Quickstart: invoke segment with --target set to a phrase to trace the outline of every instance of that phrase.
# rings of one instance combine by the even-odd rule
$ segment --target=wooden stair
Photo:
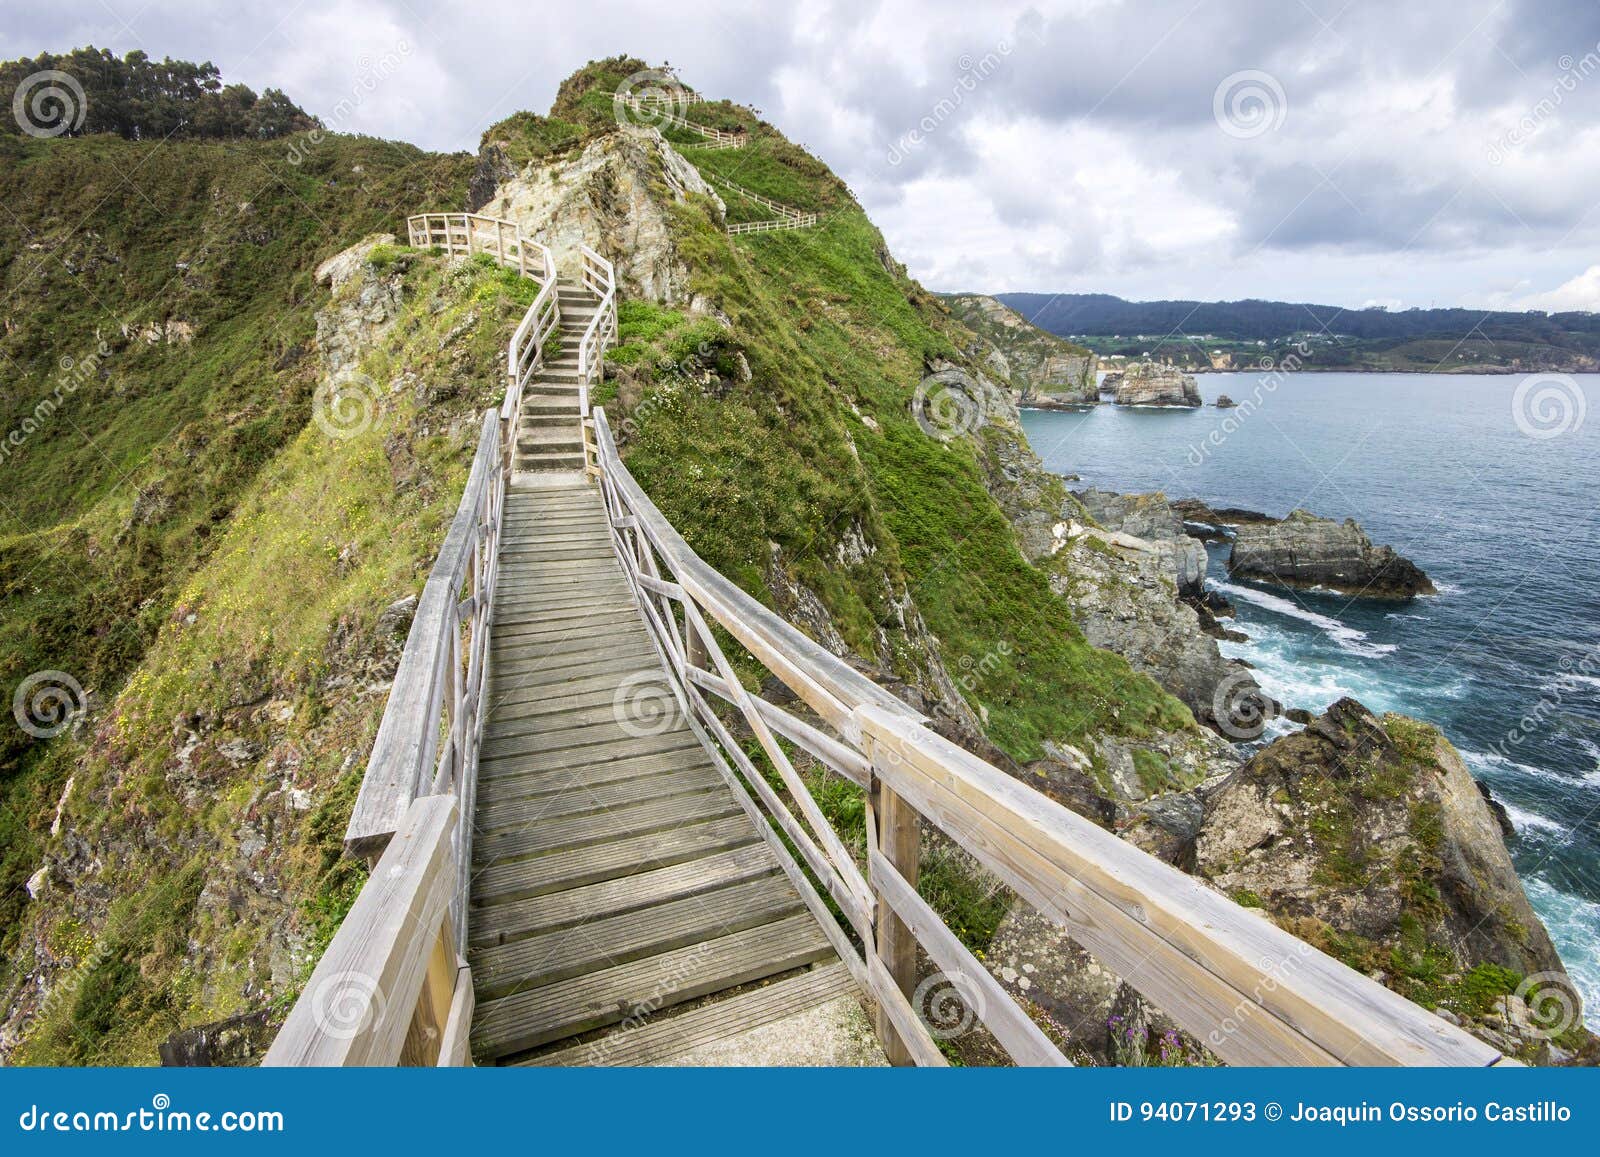
[[[561,320],[559,344],[553,341],[540,369],[524,386],[513,457],[513,470],[518,473],[576,472],[584,468],[581,419],[579,403],[578,345],[598,306],[598,299],[580,284],[558,280],[557,287]],[[603,533],[603,524],[594,524]]]
[[[580,475],[547,475],[507,494],[475,829],[468,954],[477,997],[471,1043],[478,1063],[651,1064],[832,1000],[855,989],[827,938],[678,709],[610,543],[602,499]],[[551,441],[525,437],[549,395],[529,394],[518,444],[519,463],[550,460],[523,456],[523,447]]]

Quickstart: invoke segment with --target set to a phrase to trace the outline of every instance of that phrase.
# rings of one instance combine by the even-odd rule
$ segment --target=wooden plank
[[[1207,888],[1198,881],[1127,844],[940,737],[867,707],[856,712],[862,736],[872,745],[877,772],[915,806],[1043,911],[1066,926],[1080,943],[1225,1059],[1241,1063],[1281,1063],[1297,1055],[1303,1063],[1488,1065],[1498,1052]]]
[[[665,736],[619,739],[611,739],[577,748],[508,754],[494,759],[483,757],[480,762],[481,773],[486,781],[497,780],[506,776],[566,769],[602,761],[661,756],[698,746],[690,734],[671,733]]]
[[[473,902],[488,908],[625,877],[634,878],[647,872],[752,844],[757,838],[744,816],[726,816],[711,820],[685,824],[675,829],[642,834],[595,847],[484,866],[474,873]],[[470,943],[483,943],[485,934],[476,922],[482,917],[476,911],[470,929]]]
[[[558,931],[603,918],[693,896],[779,873],[779,866],[767,848],[758,841],[717,850],[680,862],[538,896],[485,904],[473,909],[473,947],[488,947],[515,942],[528,936]]]
[[[463,1067],[471,1065],[470,1042],[471,1023],[475,1005],[475,996],[470,967],[464,962],[459,962],[451,1007],[441,1040],[438,1064],[445,1067]]]
[[[498,999],[545,985],[770,923],[804,910],[798,894],[780,874],[772,874],[713,890],[709,890],[620,913],[611,913],[592,921],[476,950],[472,955],[479,1000]]]
[[[513,718],[500,718],[485,734],[485,742],[530,738],[581,728],[602,728],[620,724],[619,716],[626,717],[626,705],[618,706],[615,691],[600,703],[584,706],[566,706],[556,711],[541,715],[524,715]],[[662,706],[670,708],[661,721],[663,731],[678,724],[678,711],[675,700],[664,698]],[[655,730],[655,720],[650,720],[650,729]]]
[[[544,754],[590,749],[629,740],[642,744],[637,750],[665,750],[674,745],[674,732],[681,730],[681,723],[665,731],[641,736],[614,723],[609,725],[590,725],[533,736],[516,736],[486,742],[480,752],[480,764],[519,755]]]
[[[687,746],[667,752],[546,771],[519,774],[504,772],[492,778],[484,777],[480,785],[479,796],[483,805],[562,793],[574,782],[582,782],[590,786],[707,766],[706,756],[697,746]]]
[[[906,1049],[910,1062],[922,1067],[946,1067],[946,1061],[895,980],[887,971],[882,961],[874,954],[868,954],[866,961],[868,987],[882,1014],[890,1023],[896,1038]]]
[[[881,852],[873,851],[870,861],[870,878],[876,890],[926,950],[930,959],[952,982],[963,999],[978,1006],[971,1009],[1019,1065],[1063,1067],[1072,1064],[1028,1016]]]
[[[833,951],[808,913],[769,924],[482,1004],[475,1019],[474,1049],[481,1056],[504,1056],[660,1009],[826,959]]]
[[[426,977],[430,956],[452,897],[457,872],[450,840],[458,816],[453,798],[434,796],[417,799],[410,807],[389,845],[316,967],[262,1063],[272,1066],[394,1065],[398,1060]]]
[[[476,823],[480,835],[500,832],[510,828],[558,818],[576,816],[634,804],[723,788],[722,781],[710,767],[699,768],[616,781],[600,785],[574,783],[565,791],[554,795],[480,806]]]
[[[902,876],[908,891],[915,895],[920,848],[920,826],[916,812],[891,790],[878,784],[872,804],[872,814],[877,826],[875,846],[871,851],[872,862]],[[910,928],[894,908],[879,904],[875,927],[875,955],[884,972],[907,998],[912,995],[917,983],[917,941]],[[917,1056],[915,1042],[899,1038],[898,1025],[890,1002],[879,1000],[877,1034],[892,1065],[912,1064]]]
[[[816,966],[802,973],[680,1013],[664,1015],[586,1043],[539,1054],[535,1058],[515,1063],[536,1066],[602,1066],[627,1067],[670,1063],[672,1058],[694,1049],[726,1039],[855,994],[855,984],[843,963]]]
[[[737,806],[730,795],[723,791],[679,795],[620,808],[609,812],[551,819],[514,832],[483,833],[475,839],[478,862],[487,865],[513,858],[570,850],[651,832],[670,829],[684,824],[734,814]]]

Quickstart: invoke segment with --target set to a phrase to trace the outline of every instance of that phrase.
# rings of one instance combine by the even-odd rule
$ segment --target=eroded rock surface
[[[1280,521],[1238,523],[1227,567],[1231,576],[1299,588],[1325,588],[1345,595],[1402,600],[1435,591],[1433,583],[1421,569],[1388,546],[1375,546],[1353,518],[1338,522],[1297,509]]]

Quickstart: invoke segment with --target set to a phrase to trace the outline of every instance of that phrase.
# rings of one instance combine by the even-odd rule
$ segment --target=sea
[[[1081,411],[1024,410],[1023,428],[1049,470],[1082,477],[1068,486],[1184,497],[1281,516],[1296,508],[1360,523],[1375,543],[1391,545],[1430,574],[1439,593],[1400,604],[1234,582],[1226,574],[1227,545],[1210,547],[1209,585],[1232,600],[1247,643],[1222,643],[1224,653],[1248,660],[1266,691],[1286,705],[1318,712],[1341,696],[1352,696],[1376,711],[1399,711],[1439,726],[1506,808],[1516,831],[1510,847],[1525,888],[1592,1013],[1600,1008],[1600,375],[1489,376],[1263,372],[1196,375],[1205,406],[1198,409],[1096,407]],[[1228,410],[1211,405],[1223,393],[1239,404]]]

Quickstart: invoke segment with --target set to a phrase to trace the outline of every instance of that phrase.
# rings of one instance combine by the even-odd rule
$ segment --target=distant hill
[[[1209,302],[1178,300],[1136,302],[1105,294],[1004,293],[995,296],[1039,327],[1079,342],[1102,354],[1150,355],[1201,368],[1230,361],[1236,366],[1305,345],[1304,361],[1310,368],[1437,371],[1593,370],[1600,367],[1600,314],[1486,311],[1465,309],[1353,310],[1327,305],[1256,300]]]

